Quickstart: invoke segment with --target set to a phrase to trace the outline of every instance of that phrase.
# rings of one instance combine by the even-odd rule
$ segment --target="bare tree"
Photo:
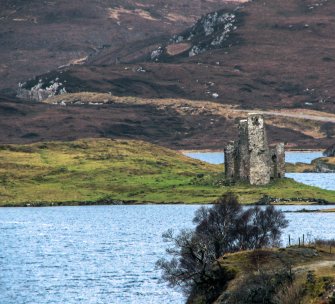
[[[203,207],[196,211],[193,221],[196,225],[195,230],[183,230],[176,236],[171,229],[163,235],[164,240],[172,244],[166,251],[171,256],[171,260],[161,259],[157,262],[157,266],[163,270],[163,279],[167,281],[171,286],[181,286],[188,295],[195,288],[204,288],[210,286],[214,282],[224,282],[229,279],[231,279],[232,273],[223,273],[223,271],[213,271],[213,266],[215,261],[226,253],[242,250],[276,246],[280,244],[281,230],[286,227],[288,223],[285,219],[284,214],[280,211],[276,210],[273,206],[269,206],[264,209],[258,207],[248,208],[244,209],[238,202],[237,197],[230,192],[218,199],[212,207]],[[216,263],[219,268],[220,264]]]

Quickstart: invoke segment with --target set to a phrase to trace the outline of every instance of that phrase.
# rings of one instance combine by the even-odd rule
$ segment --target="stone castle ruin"
[[[283,178],[285,175],[285,151],[283,143],[278,144],[274,147],[269,147],[266,134],[264,120],[263,116],[259,114],[249,114],[247,119],[240,120],[238,128],[239,137],[237,141],[230,142],[225,149],[225,174],[227,182],[239,182],[237,181],[247,182],[253,185],[267,185],[272,179]]]

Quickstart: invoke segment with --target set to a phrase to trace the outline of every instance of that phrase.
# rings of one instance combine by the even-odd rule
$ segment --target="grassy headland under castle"
[[[335,202],[335,192],[305,185],[288,178],[276,180],[265,186],[251,186],[245,183],[227,184],[224,179],[224,165],[213,165],[189,158],[178,152],[142,141],[128,140],[94,139],[87,139],[70,142],[50,142],[25,145],[0,145],[0,206],[37,206],[60,205],[103,204],[117,204],[126,203],[130,204],[151,203],[210,203],[218,197],[229,191],[236,193],[243,204],[255,203],[262,199],[271,197],[273,202],[284,203],[315,203],[319,200],[330,203]]]

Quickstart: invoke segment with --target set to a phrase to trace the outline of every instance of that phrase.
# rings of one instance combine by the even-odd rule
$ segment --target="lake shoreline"
[[[306,209],[304,208],[299,210],[293,211],[284,211],[287,213],[335,213],[335,208],[323,209]]]
[[[205,202],[201,203],[170,202],[143,202],[131,200],[117,200],[107,201],[103,201],[89,202],[45,202],[25,203],[11,204],[7,204],[0,206],[0,208],[32,208],[55,207],[67,207],[90,206],[137,206],[160,205],[190,205],[197,206],[211,205],[214,203],[209,203]],[[272,204],[273,203],[251,203],[241,204],[244,206],[308,206],[335,206],[335,202],[318,202],[308,201],[306,198],[306,201],[287,201],[281,204],[280,202]]]
[[[182,154],[191,153],[224,153],[224,149],[194,149],[196,150],[190,149],[191,150],[185,149],[186,150],[182,149],[183,150],[175,150],[178,152]],[[322,152],[325,150],[323,149],[290,149],[288,148],[284,150],[287,152],[296,152],[303,153],[318,152]]]
[[[289,204],[293,202],[298,204],[316,202],[335,202],[335,191],[327,190],[297,182],[290,178],[275,179],[266,185],[258,186],[252,186],[247,183],[226,184],[224,178],[224,166],[199,161],[182,155],[176,151],[141,141],[125,140],[88,139],[71,142],[53,142],[42,144],[5,146],[1,151],[3,169],[0,175],[1,184],[0,191],[0,206],[10,207],[14,206],[18,207],[101,205],[176,204],[209,204],[227,192],[234,192],[242,204],[283,203]],[[266,196],[268,201],[259,201]]]

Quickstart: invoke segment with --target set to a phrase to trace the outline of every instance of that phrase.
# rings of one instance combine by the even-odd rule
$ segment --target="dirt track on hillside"
[[[91,103],[104,104],[117,103],[122,104],[145,105],[149,105],[161,108],[172,108],[181,114],[212,114],[227,117],[238,117],[245,116],[249,113],[257,113],[269,116],[274,116],[294,118],[306,120],[335,123],[335,114],[320,111],[305,109],[284,109],[276,111],[253,109],[244,110],[232,105],[206,101],[196,101],[185,99],[175,99],[171,98],[161,99],[156,99],[132,97],[120,97],[102,93],[96,93],[85,92],[81,93],[75,93],[55,96],[43,101],[48,104],[59,104],[64,101],[67,104],[75,104],[78,102],[85,104]]]
[[[329,114],[323,113],[323,116],[315,114],[313,114],[315,115],[302,113],[303,114],[295,113],[290,113],[283,111],[277,111],[279,112],[273,111],[266,111],[256,110],[251,112],[256,113],[257,113],[270,116],[277,116],[295,118],[307,120],[310,120],[324,122],[328,122],[335,123],[335,115],[333,114]],[[250,113],[250,111],[244,110],[234,110],[237,112]],[[301,110],[299,111],[303,111],[305,110]],[[317,112],[320,113],[322,112]]]
[[[197,102],[188,100],[124,98],[114,97],[108,94],[93,96],[91,92],[88,96],[80,93],[81,97],[70,95],[66,95],[75,103],[86,98],[87,103],[95,101],[96,105],[84,104],[70,104],[66,106],[61,105],[13,101],[6,99],[0,100],[0,143],[26,143],[55,140],[70,140],[94,137],[140,139],[178,150],[223,149],[227,142],[236,138],[237,134],[237,119],[247,116],[247,111],[241,110],[236,107],[207,102]],[[271,112],[262,111],[267,114],[266,119],[268,135],[271,143],[285,141],[289,149],[305,149],[326,148],[334,144],[335,132],[334,115],[313,111],[304,111],[303,115],[314,120],[286,117],[292,113],[274,111],[275,115]],[[57,96],[59,102],[66,100],[66,96]],[[296,117],[302,113],[293,113]],[[101,104],[105,99],[108,104]]]

